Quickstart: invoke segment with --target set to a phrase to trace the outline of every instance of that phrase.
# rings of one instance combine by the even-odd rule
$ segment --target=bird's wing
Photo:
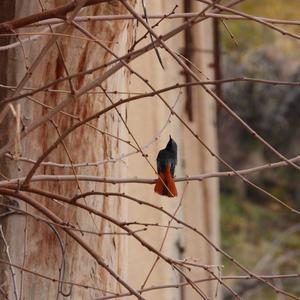
[[[165,152],[164,150],[160,150],[157,157],[156,162],[157,160],[157,170],[159,174],[161,172],[164,171],[165,167],[165,163],[166,157]]]

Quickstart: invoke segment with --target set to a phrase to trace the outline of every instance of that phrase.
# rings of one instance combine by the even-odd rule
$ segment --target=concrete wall
[[[165,147],[170,133],[178,145],[178,164],[176,170],[176,176],[194,175],[216,170],[216,161],[211,156],[183,126],[175,116],[171,116],[170,121],[160,136],[156,135],[164,126],[169,118],[170,112],[158,97],[151,97],[128,106],[128,122],[140,144],[145,145],[155,137],[159,137],[145,151],[148,155],[152,165],[156,167],[156,157],[159,150]],[[183,196],[182,205],[177,215],[204,233],[217,244],[219,239],[218,221],[218,182],[214,178],[203,182],[177,183],[178,195],[177,199],[162,197],[154,193],[152,185],[145,185],[135,184],[127,187],[129,193],[137,197],[163,207],[169,211],[174,212]],[[166,255],[181,259],[191,257],[199,259],[197,263],[206,264],[218,264],[218,255],[206,242],[190,231],[172,229],[168,234],[163,250]],[[144,75],[156,89],[184,81],[182,70],[174,60],[162,50],[158,49],[166,69],[162,70],[154,51],[134,62],[133,67]],[[187,124],[216,151],[215,102],[199,87],[192,88],[193,99],[192,103],[193,121]],[[208,78],[213,78],[212,31],[211,21],[206,21],[194,27],[192,31],[194,43],[192,47],[193,62]],[[155,259],[155,255],[148,252],[130,238],[129,247],[129,281],[137,288],[141,287]],[[176,272],[163,262],[159,261],[148,281],[146,287],[157,285],[176,283],[181,279]],[[129,204],[129,220],[138,220],[142,222],[157,223],[167,225],[169,218],[148,208]],[[184,289],[168,289],[146,293],[148,299],[200,299],[198,295],[189,287]],[[133,176],[153,178],[156,176],[154,171],[140,154],[128,158],[128,167],[129,177]],[[174,110],[187,121],[185,110],[186,94],[184,89],[167,92],[162,95],[172,107],[177,100]],[[182,1],[154,1],[146,1],[148,14],[167,13],[171,11],[176,3],[182,8]],[[160,248],[166,229],[161,227],[149,227],[149,230],[140,234],[158,249]],[[182,21],[181,19],[163,21],[156,31],[160,34],[172,29]],[[184,46],[184,36],[182,34],[170,40],[168,44],[174,51],[181,52]],[[144,92],[150,90],[138,79],[132,77],[131,92]],[[215,285],[210,283],[199,285],[210,298],[215,296]],[[200,270],[187,273],[194,279],[207,278],[207,273]],[[138,35],[145,31],[140,24],[138,30]],[[202,6],[198,5],[192,9],[199,12]],[[152,20],[151,25],[156,21]]]

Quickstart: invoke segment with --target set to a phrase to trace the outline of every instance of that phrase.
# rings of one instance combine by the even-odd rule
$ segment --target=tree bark
[[[31,217],[20,214],[13,214],[1,219],[5,238],[8,244],[12,263],[47,276],[115,292],[121,292],[121,285],[97,264],[96,260],[92,257],[60,228],[56,228],[57,234],[50,226]],[[82,39],[61,37],[48,51],[26,85],[28,87],[39,87],[66,74],[65,63],[68,73],[73,74],[110,61],[112,57],[96,43]],[[115,156],[124,151],[125,145],[116,138],[112,138],[88,126],[81,126],[67,137],[45,160],[61,163],[80,162],[101,161]],[[29,273],[16,270],[16,289],[20,299],[66,299],[59,291],[61,287],[66,294],[70,289],[69,299],[89,299],[103,295],[102,291],[58,284]],[[53,119],[29,134],[21,143],[16,139],[12,153],[36,160],[67,129],[77,121],[59,112]],[[26,72],[26,65],[30,66],[50,37],[45,37],[36,42],[28,43],[22,47],[1,54],[1,81],[10,85],[18,84]],[[84,232],[80,237],[94,249],[109,266],[124,279],[126,275],[126,237],[119,235],[109,235],[97,236]],[[134,28],[133,21],[106,22],[86,23],[82,26],[94,35],[118,55],[124,55],[131,44]],[[66,222],[79,226],[83,230],[88,230],[100,233],[107,232],[118,232],[119,229],[107,221],[76,208],[41,197],[34,198]],[[80,182],[80,189],[76,183],[42,182],[31,184],[32,187],[71,197],[81,192],[92,191],[101,191],[122,192],[122,185],[111,185],[87,182]],[[63,111],[83,119],[106,107],[109,103],[103,94],[89,93],[68,105]],[[112,199],[99,196],[89,196],[82,201],[97,210],[126,221],[127,211],[126,205],[116,197]],[[47,112],[48,108],[23,98],[18,109],[18,104],[13,107],[21,112],[21,118],[24,126],[36,120]],[[116,111],[111,111],[98,119],[89,124],[116,137],[124,136]],[[0,4],[2,12],[7,4],[10,19],[28,15],[42,11],[37,1],[21,1],[16,1],[16,9],[11,5],[11,1],[5,1]],[[75,169],[77,174],[122,177],[126,171],[124,164],[104,164],[97,167]],[[6,158],[2,158],[0,172],[9,178],[26,176],[32,165],[24,162],[10,161]],[[87,7],[83,11],[88,15],[115,14],[125,13],[123,6],[117,1]],[[109,91],[121,90],[126,91],[128,87],[129,74],[124,68],[107,80],[103,87]],[[0,140],[1,146],[6,144],[16,131],[16,121],[10,110],[0,126],[1,136]],[[8,266],[0,264],[1,273],[0,286],[10,299],[15,299],[13,282]],[[35,94],[34,99],[53,108],[68,96],[63,93],[46,92]],[[90,75],[78,77],[72,80],[72,84],[76,90],[103,73],[106,69],[102,69]],[[15,205],[33,215],[42,216],[38,211],[21,201],[17,201],[12,197],[1,200],[11,205]],[[37,174],[74,174],[72,169],[61,169],[47,166],[39,167]],[[46,10],[65,4],[65,1],[43,1]],[[54,90],[70,90],[69,81],[55,85]],[[63,257],[59,237],[65,248],[65,270],[59,274]],[[86,38],[78,30],[71,28],[65,33]],[[3,242],[1,242],[1,258],[8,261]],[[119,111],[125,118],[125,106],[120,106]],[[6,91],[0,90],[2,99]],[[3,12],[0,21],[5,21]],[[5,299],[4,295],[0,293],[0,299]],[[112,100],[116,101],[116,96],[112,95]],[[30,29],[21,29],[27,33]]]

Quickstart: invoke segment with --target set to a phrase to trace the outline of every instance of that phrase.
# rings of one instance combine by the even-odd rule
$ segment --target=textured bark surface
[[[0,17],[1,21],[5,21],[13,18],[15,12],[14,5],[14,1],[6,0],[0,1]],[[2,70],[0,72],[0,82],[6,85],[7,81],[7,60],[8,56],[7,52],[0,54],[0,65]],[[6,119],[1,125],[0,144],[0,148],[7,142],[8,138],[8,129],[9,123]],[[6,277],[9,271],[8,267],[3,264],[0,268],[0,286],[6,283]],[[7,174],[8,170],[4,158],[0,158],[0,164],[1,172]],[[0,258],[6,259],[5,245],[1,239],[0,246]],[[9,42],[9,38],[0,38],[0,46],[7,44]],[[7,93],[6,89],[0,89],[0,99],[6,97]],[[1,207],[0,208],[0,214],[5,213],[6,209]],[[0,202],[8,202],[7,199],[0,198]],[[3,225],[3,230],[6,231],[6,226],[5,221]],[[2,110],[2,106],[0,104],[0,111]],[[3,297],[0,293],[0,300]]]
[[[48,225],[20,215],[13,215],[3,220],[6,238],[10,246],[12,262],[36,272],[57,278],[62,259],[62,252],[57,237]],[[105,270],[98,266],[95,260],[62,231],[58,229],[61,239],[66,245],[66,268],[63,280],[89,285],[117,292],[120,291],[120,285]],[[68,136],[64,142],[73,162],[91,162],[104,160],[116,156],[126,147],[118,140],[102,134],[87,126],[82,126]],[[73,74],[109,61],[111,56],[97,44],[81,39],[60,38],[58,42],[61,48],[69,72]],[[119,21],[117,22],[93,22],[82,25],[108,46],[118,55],[125,54],[132,41],[133,21]],[[126,239],[121,236],[112,236],[106,235],[99,237],[89,234],[80,237],[100,254],[104,261],[122,277],[126,276]],[[63,220],[78,225],[83,229],[98,232],[118,231],[119,229],[101,219],[81,210],[39,197],[38,201],[47,207]],[[16,271],[18,290],[23,299],[57,299],[58,284],[24,272]],[[54,43],[33,74],[26,87],[38,87],[59,77],[66,75],[62,60]],[[58,134],[51,121],[31,133],[22,141],[20,152],[25,157],[36,159],[58,138]],[[63,111],[77,115],[81,120],[104,108],[109,103],[102,94],[87,94],[69,104]],[[20,47],[16,50],[8,52],[8,65],[1,64],[1,80],[7,75],[7,84],[17,84],[25,73],[24,57]],[[109,199],[91,196],[84,199],[90,206],[113,217],[126,218],[127,208],[119,198]],[[105,164],[97,167],[81,168],[76,170],[77,174],[119,177],[125,172],[123,164]],[[124,136],[116,112],[111,112],[90,123],[100,129],[116,136]],[[40,189],[57,193],[70,197],[78,193],[77,183],[42,182],[31,185]],[[27,100],[21,100],[21,112],[24,123],[28,124],[46,113],[48,109]],[[10,178],[25,176],[32,166],[27,163],[16,163],[6,159],[1,161],[1,172]],[[85,8],[85,15],[117,14],[124,14],[124,7],[116,1],[109,4],[103,4]],[[118,90],[126,91],[128,87],[128,73],[123,69],[110,78],[103,86],[110,91]],[[61,93],[48,92],[35,94],[34,98],[42,103],[54,107],[68,96]],[[38,1],[21,1],[16,1],[16,17],[22,16],[41,11]],[[45,37],[37,42],[26,44],[24,48],[27,58],[27,65],[31,64],[49,38]],[[81,191],[121,191],[123,186],[81,182],[80,187]],[[5,144],[15,129],[15,121],[10,113],[8,118],[1,124],[1,145]],[[101,292],[74,287],[68,299],[90,299],[101,296]],[[60,163],[71,163],[63,146],[59,145],[45,160]],[[53,119],[61,134],[76,121],[64,115],[58,113]],[[74,89],[78,89],[101,74],[106,70],[101,70],[90,75],[73,79]],[[12,281],[10,274],[5,267],[5,276],[1,276],[1,287],[9,292],[9,298],[13,299]],[[60,169],[46,166],[38,169],[37,174],[72,174],[72,169]],[[44,1],[45,8],[52,8],[67,2],[66,1]],[[20,202],[19,206],[34,214],[41,215],[32,208]],[[70,90],[67,81],[52,88]],[[70,29],[68,34],[84,37],[78,30]],[[125,109],[123,105],[119,110],[125,117]],[[6,53],[1,52],[1,60],[5,59]],[[63,289],[66,293],[70,287],[64,285]],[[0,6],[5,6],[9,1],[4,1]],[[59,299],[65,298],[60,295]],[[7,136],[2,133],[7,132]]]

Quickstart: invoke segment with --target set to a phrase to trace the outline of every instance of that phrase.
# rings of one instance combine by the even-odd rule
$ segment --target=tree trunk
[[[75,286],[63,285],[15,268],[16,278],[16,288],[14,288],[12,277],[8,267],[1,264],[1,289],[0,298],[6,299],[2,292],[7,293],[10,300],[18,295],[22,299],[65,299],[59,291],[70,292],[69,299],[89,299],[103,295],[100,289],[121,292],[120,284],[105,270],[97,264],[96,260],[92,257],[60,228],[56,227],[56,231],[49,225],[24,214],[11,214],[1,220],[12,263],[37,273],[62,280],[97,287],[98,290],[80,288]],[[5,145],[15,135],[15,148],[10,150],[14,155],[36,160],[56,141],[59,135],[80,119],[84,119],[110,104],[106,97],[99,93],[90,93],[82,96],[64,108],[64,112],[74,115],[73,118],[65,114],[59,113],[46,123],[32,132],[20,143],[16,134],[16,120],[9,109],[5,119],[1,124],[1,146]],[[48,155],[46,161],[69,164],[74,163],[102,161],[116,156],[124,150],[125,144],[117,138],[124,134],[117,121],[117,111],[111,110],[110,112],[71,133],[57,148]],[[26,87],[39,87],[69,73],[74,74],[84,70],[110,61],[112,56],[77,30],[72,27],[64,33],[82,38],[60,37],[48,51],[26,85]],[[17,85],[25,74],[27,66],[31,65],[50,37],[44,36],[37,41],[24,44],[24,48],[19,47],[8,52],[1,52],[1,83],[5,82],[9,85]],[[109,235],[95,236],[95,234],[74,232],[100,255],[106,264],[123,278],[126,276],[126,238],[121,235]],[[81,25],[119,55],[125,54],[131,43],[134,28],[132,20],[112,22],[88,22]],[[42,204],[67,223],[74,224],[82,229],[100,233],[120,230],[110,223],[83,210],[41,197],[36,197],[37,201]],[[65,92],[50,91],[36,94],[30,99],[23,99],[14,106],[25,127],[47,113],[49,108],[43,105],[54,107],[68,96]],[[122,185],[111,185],[87,182],[73,183],[45,182],[31,184],[32,187],[70,197],[86,191],[100,191],[121,192]],[[118,197],[110,198],[99,196],[89,196],[80,202],[111,216],[126,220],[127,208]],[[32,14],[42,10],[37,1],[16,1],[15,12],[10,0],[1,3],[1,21],[4,21],[4,13],[9,19]],[[80,174],[115,177],[122,177],[126,171],[123,164],[101,164],[95,167],[83,168],[75,168],[76,174]],[[29,163],[2,158],[0,172],[9,178],[24,177],[33,165]],[[85,7],[85,15],[118,14],[125,14],[124,7],[117,1]],[[129,73],[123,69],[108,79],[103,87],[108,91],[127,90]],[[51,166],[40,166],[36,174],[74,174],[73,168],[58,168]],[[91,80],[102,74],[106,69],[101,69],[91,75],[72,78],[73,87],[78,90]],[[23,202],[11,198],[2,199],[6,204],[15,205],[33,215],[45,218],[41,213]],[[48,9],[67,3],[60,0],[40,1]],[[51,88],[55,90],[70,90],[70,83],[66,81]],[[1,244],[1,259],[8,260],[2,237]],[[125,117],[125,106],[121,106],[118,111]],[[65,249],[64,261],[59,238]],[[65,270],[60,272],[63,260],[65,264]],[[107,136],[103,131],[116,137]],[[31,30],[26,28],[21,30],[27,32]],[[1,89],[1,99],[5,96]],[[117,98],[112,94],[112,102]],[[7,5],[9,13],[4,9]],[[41,29],[33,28],[35,32]],[[2,212],[8,210],[2,207]]]

